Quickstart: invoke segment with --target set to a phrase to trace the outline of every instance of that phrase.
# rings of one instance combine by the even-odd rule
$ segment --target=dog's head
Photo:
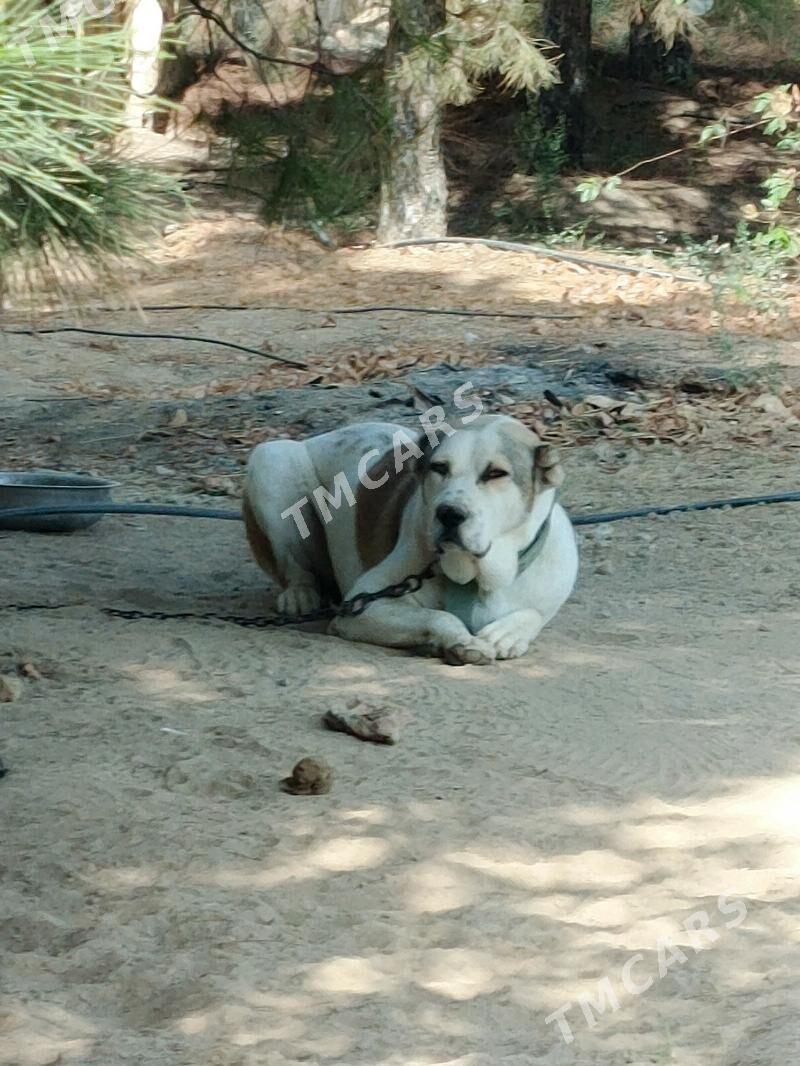
[[[459,549],[478,559],[483,558],[497,539],[524,525],[538,495],[562,484],[563,470],[554,449],[541,443],[537,435],[515,419],[500,414],[479,417],[426,449],[419,463],[423,499],[426,505],[431,539],[439,550]]]

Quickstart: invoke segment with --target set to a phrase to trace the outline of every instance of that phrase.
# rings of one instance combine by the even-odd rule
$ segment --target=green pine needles
[[[46,281],[65,291],[80,278],[111,271],[120,258],[133,252],[137,240],[174,217],[183,199],[176,181],[118,157],[113,150],[114,139],[124,128],[124,109],[129,91],[125,78],[125,32],[101,18],[86,20],[69,16],[67,4],[42,7],[30,0],[0,0],[0,293],[19,287],[27,291]]]

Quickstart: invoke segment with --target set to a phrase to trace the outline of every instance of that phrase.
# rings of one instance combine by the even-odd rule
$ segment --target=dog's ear
[[[417,413],[422,414],[434,407],[443,406],[443,400],[439,397],[426,391],[409,381],[404,382],[411,394],[414,409]]]
[[[534,483],[543,489],[558,488],[564,483],[565,473],[557,449],[549,445],[537,445],[534,450]]]
[[[411,394],[411,404],[424,424],[426,416],[432,416],[432,426],[441,420],[454,429],[458,429],[474,420],[482,411],[481,400],[462,395],[468,387],[472,387],[470,381],[456,388],[452,396],[445,398],[425,390],[407,380],[405,383]]]
[[[431,436],[424,431],[416,437],[416,444],[421,454],[415,458],[414,465],[414,470],[419,476],[423,476],[427,471],[431,457],[438,443],[435,439],[431,441]]]

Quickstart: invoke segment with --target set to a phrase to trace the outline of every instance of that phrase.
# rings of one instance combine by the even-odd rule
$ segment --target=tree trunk
[[[153,102],[150,98],[155,93],[159,75],[159,60],[163,23],[163,13],[158,0],[131,0],[128,18],[130,40],[129,46],[130,52],[128,77],[130,89],[125,115],[125,125],[132,128],[152,127]]]
[[[677,33],[670,49],[657,35],[646,12],[639,6],[630,24],[628,55],[628,66],[631,79],[649,82],[679,84],[687,82],[692,75],[692,47],[690,39],[684,35]]]
[[[377,237],[380,243],[425,236],[444,236],[446,232],[447,187],[440,141],[442,104],[436,87],[437,58],[416,45],[420,38],[429,38],[443,27],[445,18],[445,0],[392,0],[389,39],[386,52],[385,77],[389,127],[383,167],[379,221]]]
[[[546,0],[544,11],[544,37],[555,44],[562,56],[559,62],[560,83],[542,92],[539,98],[539,114],[545,130],[556,130],[563,122],[564,137],[563,148],[571,162],[581,166],[583,160],[586,126],[585,101],[588,82],[591,41],[591,18],[592,0]]]

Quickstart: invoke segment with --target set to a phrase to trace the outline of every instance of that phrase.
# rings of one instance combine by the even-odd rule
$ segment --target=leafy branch
[[[702,130],[697,143],[683,146],[637,162],[607,178],[598,177],[590,178],[575,187],[581,203],[595,201],[603,192],[619,187],[623,178],[644,166],[678,155],[694,151],[717,140],[724,144],[729,138],[760,127],[766,127],[771,120],[767,117],[732,129],[725,123],[721,122],[707,126]]]

